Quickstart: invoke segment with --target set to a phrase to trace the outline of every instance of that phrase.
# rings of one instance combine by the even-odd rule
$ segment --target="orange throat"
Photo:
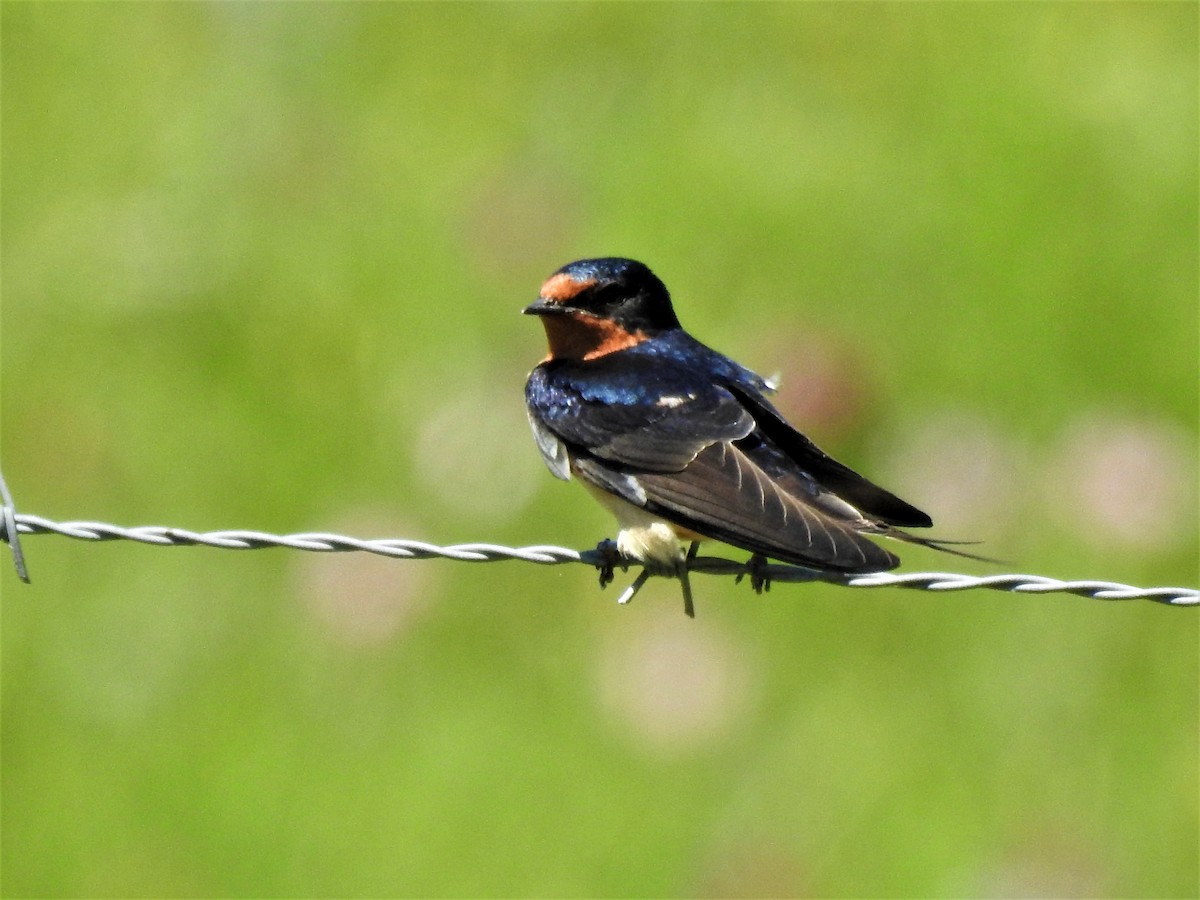
[[[621,350],[636,346],[648,337],[641,331],[631,332],[612,320],[578,312],[543,317],[543,321],[549,345],[549,359],[591,360]]]

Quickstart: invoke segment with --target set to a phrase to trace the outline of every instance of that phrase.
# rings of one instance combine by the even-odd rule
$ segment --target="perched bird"
[[[530,374],[526,387],[527,410],[535,441],[550,472],[565,481],[575,476],[618,519],[617,551],[659,573],[674,574],[683,580],[686,611],[692,615],[684,546],[709,537],[749,551],[759,560],[767,557],[823,571],[852,574],[896,568],[899,558],[868,538],[882,536],[944,549],[941,542],[909,535],[899,527],[929,527],[931,517],[828,456],[786,421],[765,396],[773,390],[765,379],[691,337],[678,322],[666,287],[644,264],[623,257],[572,261],[543,283],[539,298],[523,311],[542,318],[550,353]]]

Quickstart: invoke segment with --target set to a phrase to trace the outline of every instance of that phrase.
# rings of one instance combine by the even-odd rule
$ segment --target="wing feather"
[[[735,393],[748,410],[752,413],[761,432],[778,446],[794,463],[836,494],[859,509],[887,524],[914,527],[929,527],[933,523],[927,514],[870,481],[826,454],[804,435],[792,427],[764,396],[747,388],[734,388]]]
[[[644,508],[704,535],[784,561],[846,571],[878,571],[893,568],[900,562],[895,556],[859,532],[874,525],[860,516],[853,519],[839,519],[810,501],[782,489],[768,473],[734,443],[717,443],[699,453],[692,463],[678,473],[639,473],[631,477],[645,497]]]

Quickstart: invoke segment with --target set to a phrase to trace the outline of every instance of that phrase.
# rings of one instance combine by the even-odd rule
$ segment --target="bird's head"
[[[537,300],[523,311],[542,318],[550,344],[551,358],[575,358],[590,359],[632,346],[658,333],[680,327],[666,287],[644,264],[630,259],[608,257],[575,261],[559,269],[543,283]]]

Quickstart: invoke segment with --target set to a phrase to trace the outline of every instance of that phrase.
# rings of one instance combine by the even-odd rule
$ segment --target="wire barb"
[[[28,580],[17,544],[18,534],[54,534],[87,541],[128,540],[160,546],[203,546],[239,550],[280,547],[317,552],[365,552],[401,559],[445,558],[468,562],[522,561],[543,565],[582,563],[611,574],[613,565],[639,565],[633,560],[615,559],[607,541],[585,552],[545,544],[518,548],[486,543],[474,543],[440,546],[416,540],[386,539],[369,540],[322,532],[282,535],[246,530],[199,532],[163,526],[123,527],[107,523],[83,521],[56,522],[36,515],[16,513],[6,498],[3,514],[6,527],[4,536],[13,548],[19,576]],[[897,587],[937,592],[984,589],[1033,594],[1065,593],[1105,600],[1145,599],[1172,606],[1200,606],[1200,590],[1180,587],[1140,588],[1113,582],[1083,580],[1065,581],[1034,575],[1012,574],[977,577],[950,573],[881,573],[847,576],[788,565],[736,560],[688,554],[684,574],[749,576],[760,583],[817,581],[859,588]],[[626,604],[654,573],[644,568],[618,601]]]
[[[14,502],[1,473],[0,475],[0,499],[3,503],[3,515],[2,519],[3,533],[3,539],[9,544],[13,557],[14,567],[19,578],[28,585],[30,581],[19,537],[19,530],[17,526],[17,516]]]

